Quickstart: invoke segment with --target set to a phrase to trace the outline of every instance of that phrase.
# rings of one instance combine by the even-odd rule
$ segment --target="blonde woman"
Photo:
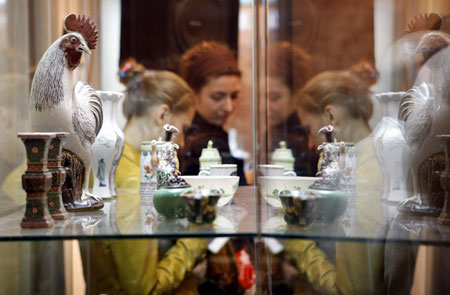
[[[158,239],[145,239],[131,240],[123,240],[83,242],[82,249],[86,275],[88,293],[97,294],[101,293],[112,294],[197,294],[197,286],[190,280],[184,280],[195,265],[196,261],[206,250],[206,244],[204,240],[198,239],[180,239],[165,253],[162,259],[158,262]],[[148,71],[131,59],[123,65],[121,75],[122,81],[128,85],[123,110],[128,122],[124,128],[125,140],[125,148],[116,175],[117,188],[128,188],[126,195],[119,192],[116,217],[118,221],[122,217],[131,218],[135,216],[140,218],[139,175],[139,148],[141,141],[156,139],[163,135],[163,125],[168,123],[174,125],[180,130],[189,125],[194,113],[193,98],[193,93],[189,86],[179,77],[171,72],[163,71]],[[117,222],[120,230],[124,229],[128,224]],[[183,136],[177,136],[178,142],[183,144]]]

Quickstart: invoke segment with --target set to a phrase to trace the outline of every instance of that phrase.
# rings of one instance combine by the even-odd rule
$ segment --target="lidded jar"
[[[281,141],[279,144],[279,148],[278,148],[273,152],[272,157],[272,164],[276,165],[280,165],[283,166],[286,171],[293,171],[294,169],[294,165],[295,159],[294,157],[291,149],[288,149],[285,141]]]
[[[211,165],[218,165],[222,164],[222,160],[219,151],[215,148],[213,148],[213,141],[209,140],[208,143],[207,147],[202,149],[202,151],[201,155],[199,159],[200,169],[200,171],[209,169]]]

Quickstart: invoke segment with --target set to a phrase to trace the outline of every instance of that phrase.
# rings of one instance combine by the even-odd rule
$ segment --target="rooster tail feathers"
[[[416,147],[421,146],[431,129],[432,123],[432,113],[434,98],[434,90],[430,84],[423,82],[406,92],[400,104],[399,115],[398,114],[399,119],[405,122],[406,138],[409,144]]]
[[[399,114],[398,116],[400,120],[407,121],[411,113],[419,109],[423,108],[434,99],[434,93],[432,86],[427,83],[423,82],[418,85],[416,85],[405,93],[403,98],[400,104]]]
[[[103,117],[102,106],[100,98],[96,92],[89,101],[89,107],[93,114],[96,122],[96,129],[95,131],[96,137],[100,131],[102,127],[103,121]]]
[[[101,100],[98,94],[90,85],[82,81],[76,83],[74,90],[76,104],[80,105],[87,105],[88,109],[95,120],[95,126],[92,126],[93,130],[89,130],[88,135],[89,133],[89,137],[93,137],[93,141],[98,134],[102,126],[103,122],[103,116],[102,105]]]

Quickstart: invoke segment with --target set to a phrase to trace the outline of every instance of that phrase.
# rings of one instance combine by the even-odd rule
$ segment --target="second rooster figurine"
[[[80,63],[83,53],[90,54],[90,50],[95,49],[98,37],[95,24],[88,18],[69,14],[64,21],[64,28],[65,34],[54,42],[45,52],[38,65],[33,79],[29,103],[30,124],[33,131],[38,132],[70,132],[64,147],[64,158],[63,163],[67,171],[67,179],[63,189],[63,198],[65,207],[69,211],[82,211],[99,209],[103,207],[103,203],[99,197],[94,196],[88,192],[89,175],[91,166],[91,146],[101,128],[103,120],[102,106],[99,97],[94,89],[84,82],[73,82],[73,71]]]

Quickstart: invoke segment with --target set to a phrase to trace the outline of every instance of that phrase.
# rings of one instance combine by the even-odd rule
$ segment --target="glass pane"
[[[341,293],[345,294],[390,293],[435,294],[447,289],[446,276],[450,217],[447,178],[450,174],[448,78],[449,22],[450,3],[443,0],[343,0],[327,1],[305,0],[180,0],[158,1],[116,0],[104,1],[0,0],[0,199],[0,293],[72,294],[109,293],[157,293],[162,289],[177,294],[303,294]],[[46,164],[41,149],[24,145],[17,132],[70,131],[61,161],[57,156]],[[84,19],[69,18],[64,27],[64,20],[70,12],[90,16],[99,32],[98,41]]]
[[[279,1],[261,1],[263,7],[262,18],[266,29],[262,35],[261,90],[259,97],[259,129],[257,178],[261,215],[261,232],[265,238],[258,256],[261,288],[268,294],[310,294],[334,292],[338,289],[342,294],[391,293],[404,292],[418,294],[444,289],[438,274],[433,279],[426,271],[431,265],[440,271],[444,269],[430,262],[446,252],[443,248],[418,246],[416,242],[427,244],[447,244],[444,237],[448,226],[446,201],[447,177],[445,152],[449,134],[446,98],[447,94],[446,61],[448,34],[445,23],[450,7],[446,1],[333,1]],[[311,165],[312,169],[299,169],[300,160]],[[420,288],[420,282],[433,281],[433,287]],[[314,276],[314,267],[322,268]]]
[[[152,235],[256,235],[257,231],[253,189],[252,150],[253,118],[247,114],[252,113],[252,3],[235,1],[186,1],[147,3],[136,1],[117,0],[110,3],[70,1],[3,2],[4,35],[19,49],[10,52],[24,52],[28,62],[25,66],[5,57],[3,61],[13,63],[2,68],[8,74],[25,68],[26,85],[4,84],[15,91],[10,95],[18,105],[4,102],[5,107],[13,106],[13,111],[4,113],[12,118],[4,130],[12,137],[5,140],[5,152],[12,151],[3,158],[14,160],[9,167],[5,161],[3,192],[1,200],[3,205],[1,223],[9,230],[3,231],[2,239],[27,239],[31,236],[61,239],[69,236],[100,235],[114,236],[129,235],[141,236]],[[26,195],[22,187],[22,177],[26,169],[24,144],[17,138],[17,131],[70,131],[64,146],[63,165],[67,167],[62,201],[69,214],[65,221],[56,221],[55,227],[22,231],[20,224],[24,211],[38,209],[30,205],[25,208]],[[144,229],[141,223],[148,222],[146,215],[166,211],[171,201],[159,202],[159,208],[155,210],[153,202],[155,168],[151,168],[150,150],[140,153],[141,143],[165,138],[164,124],[173,124],[180,132],[172,138],[177,145],[166,143],[167,148],[179,149],[171,161],[160,159],[161,174],[167,172],[169,176],[186,175],[186,181],[195,189],[216,189],[220,191],[218,226],[190,228],[187,219],[182,220],[183,225],[160,225],[158,230],[151,221],[151,229]],[[98,40],[84,32],[79,37],[87,42],[81,57],[67,53],[68,59],[60,62],[56,70],[41,66],[63,51],[61,46],[51,47],[52,42],[69,42],[60,38],[62,25],[67,15],[71,13],[89,14],[98,31]],[[81,111],[79,118],[69,109],[43,110],[35,98],[40,92],[41,86],[45,97],[56,97],[51,89],[68,89],[61,94],[69,105],[74,94],[73,107],[82,106],[87,97],[91,106],[98,103],[95,98],[82,95],[96,90],[102,102],[103,124],[100,129],[97,110]],[[81,146],[76,143],[91,131],[88,126],[95,126],[98,133],[96,142],[85,141]],[[233,166],[219,167],[209,174],[209,166],[216,160],[224,164]],[[164,223],[175,216],[160,214],[155,219]],[[65,31],[78,30],[70,22],[65,24]],[[88,124],[78,129],[74,127],[78,119]],[[24,11],[31,16],[24,20],[18,16]],[[116,142],[112,135],[116,132],[123,133]],[[90,85],[74,84],[83,79]],[[118,157],[107,154],[108,150],[118,153]],[[58,70],[73,74],[59,76]],[[69,219],[82,225],[73,227]],[[33,79],[35,83],[34,93],[30,90]],[[112,130],[117,124],[123,131]],[[214,141],[208,151],[208,140]],[[53,82],[45,83],[48,75]],[[25,34],[14,34],[22,29]],[[182,201],[178,206],[185,211]],[[114,180],[118,190],[113,191]],[[24,40],[12,40],[18,36]],[[117,174],[112,173],[115,164]],[[161,22],[167,25],[161,29]]]

